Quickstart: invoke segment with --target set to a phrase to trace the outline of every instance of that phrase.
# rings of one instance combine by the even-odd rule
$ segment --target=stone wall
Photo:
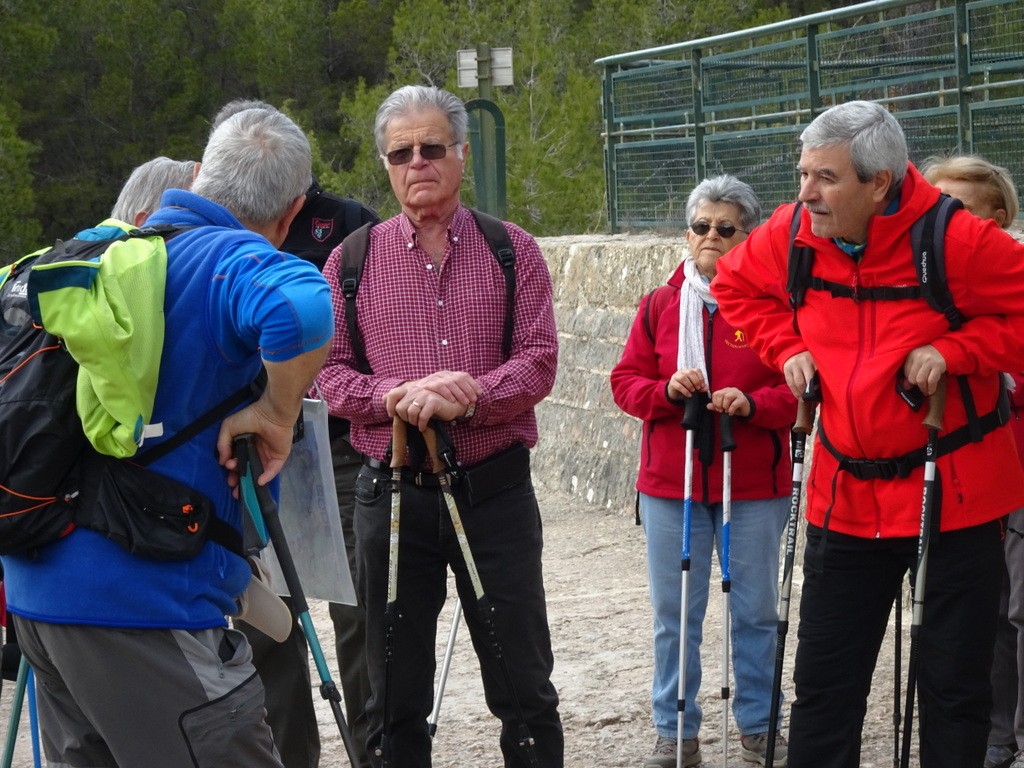
[[[640,422],[619,410],[612,400],[609,384],[610,369],[618,362],[641,297],[666,281],[686,253],[682,233],[677,236],[592,235],[538,239],[553,277],[556,320],[560,343],[558,376],[552,393],[537,408],[541,440],[534,454],[534,479],[539,488],[569,493],[584,505],[595,505],[614,510],[632,510],[635,497],[634,486],[639,455]]]
[[[579,499],[579,503],[632,513],[635,501],[634,485],[639,457],[640,421],[621,412],[611,399],[609,372],[619,359],[641,297],[666,281],[685,255],[685,240],[681,231],[678,236],[594,235],[538,239],[553,277],[556,320],[560,344],[558,377],[551,395],[537,407],[541,440],[533,456],[534,479],[538,487],[565,492]],[[1024,230],[1019,223],[1009,230],[1015,238],[1024,243]]]

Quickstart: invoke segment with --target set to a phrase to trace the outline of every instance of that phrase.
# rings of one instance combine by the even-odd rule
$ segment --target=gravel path
[[[620,768],[638,765],[655,741],[650,718],[651,628],[642,530],[633,524],[632,510],[610,513],[556,493],[540,493],[545,535],[545,576],[556,665],[554,679],[562,701],[561,710],[566,736],[566,768]],[[435,739],[434,768],[499,767],[498,726],[484,706],[475,657],[464,625],[458,636]],[[705,715],[701,736],[705,768],[722,767],[721,601],[713,583],[704,639],[705,681],[700,699]],[[893,642],[891,629],[879,662],[865,730],[861,767],[876,768],[893,765]],[[319,699],[316,670],[312,670],[323,743],[323,768],[348,765],[329,707]],[[787,644],[784,690],[791,699],[791,668],[794,651],[800,580],[799,567],[794,580],[791,628]],[[334,666],[326,605],[314,602],[311,613],[330,663]],[[29,768],[32,764],[26,712],[18,736],[13,768]],[[12,684],[5,682],[0,697],[0,720],[6,733],[10,713]],[[439,659],[447,640],[452,615],[450,602],[440,619],[438,633]],[[734,722],[729,725],[729,765],[742,766]],[[903,644],[905,680],[909,635],[905,619]]]

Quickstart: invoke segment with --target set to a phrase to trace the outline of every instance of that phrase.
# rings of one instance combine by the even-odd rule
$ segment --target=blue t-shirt
[[[264,360],[283,362],[328,343],[334,329],[328,284],[313,265],[276,250],[261,236],[247,230],[225,208],[190,192],[170,189],[163,195],[162,206],[146,223],[194,226],[168,241],[168,273],[164,304],[166,332],[152,422],[162,422],[166,439],[255,378]],[[78,529],[31,556],[12,555],[3,557],[8,606],[13,613],[44,622],[131,627],[201,629],[226,625],[225,615],[235,611],[234,601],[251,576],[246,561],[209,541],[198,556],[188,561],[164,562],[134,556],[96,531]],[[216,461],[217,424],[149,466],[202,492],[214,502],[218,517],[241,529],[240,505],[231,495],[223,468]]]

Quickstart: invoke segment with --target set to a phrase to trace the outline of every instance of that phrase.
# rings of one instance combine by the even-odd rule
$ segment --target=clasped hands
[[[384,400],[389,417],[398,417],[424,431],[433,417],[446,422],[463,417],[471,405],[476,403],[482,391],[480,384],[468,373],[457,371],[439,371],[418,380],[405,382],[386,394]]]

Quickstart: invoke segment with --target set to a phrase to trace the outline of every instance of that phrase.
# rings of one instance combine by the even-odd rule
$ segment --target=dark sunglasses
[[[426,160],[439,160],[445,157],[449,148],[456,146],[459,142],[454,142],[448,145],[438,144],[420,144],[418,150],[421,157]],[[408,164],[412,160],[414,153],[414,147],[406,147],[386,153],[386,158],[389,164],[394,166]]]
[[[745,231],[740,229],[730,224],[712,225],[708,223],[699,221],[690,224],[689,227],[695,235],[702,236],[707,235],[713,227],[720,237],[724,239],[730,238],[738,232],[749,234]]]

